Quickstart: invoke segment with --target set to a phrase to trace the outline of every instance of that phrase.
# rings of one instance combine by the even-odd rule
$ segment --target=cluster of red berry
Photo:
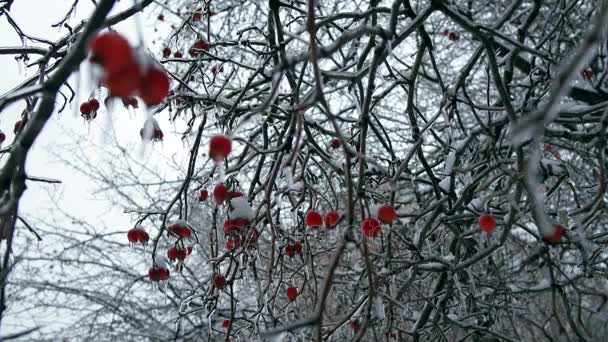
[[[460,37],[458,33],[457,32],[449,31],[449,30],[444,28],[444,29],[441,30],[441,34],[444,36],[447,36],[450,41],[455,41],[459,40]]]

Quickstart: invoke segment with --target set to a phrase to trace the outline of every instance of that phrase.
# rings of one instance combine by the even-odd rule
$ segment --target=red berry
[[[361,328],[361,326],[358,320],[355,319],[350,321],[349,324],[352,330],[353,329],[356,333],[360,332]]]
[[[362,229],[363,233],[366,237],[374,237],[381,233],[380,223],[375,219],[373,218],[368,218],[364,220],[363,220],[361,224]]]
[[[159,16],[158,14],[158,20],[160,21],[164,21],[164,15],[160,14]]]
[[[165,47],[162,51],[163,56],[164,58],[168,58],[171,54],[171,49],[167,47]]]
[[[199,54],[201,49],[202,50],[208,51],[210,47],[210,46],[205,40],[201,38],[196,42],[195,43],[189,51],[189,54],[193,57],[197,57]]]
[[[149,279],[154,282],[158,282],[160,281],[167,280],[169,277],[169,270],[164,268],[156,267],[151,267],[148,272]]]
[[[213,284],[216,288],[221,289],[225,288],[226,280],[224,276],[220,274],[216,274],[213,278]]]
[[[185,238],[189,238],[191,235],[191,229],[189,227],[185,226],[183,228],[182,226],[178,233],[180,237]]]
[[[217,71],[217,67],[215,66],[214,65],[211,69],[211,72],[215,75]]]
[[[236,248],[238,248],[241,244],[241,240],[240,236],[235,236],[227,239],[226,244],[226,248],[228,251],[232,251]]]
[[[314,210],[309,210],[306,215],[305,218],[305,223],[307,226],[312,228],[319,227],[323,224],[323,220],[321,216],[321,214]]]
[[[226,219],[223,225],[223,230],[224,234],[228,235],[237,230],[238,228],[235,224],[233,220],[229,219]]]
[[[333,227],[338,221],[340,217],[339,213],[336,211],[330,211],[324,215],[324,224],[329,228]]]
[[[583,70],[582,69],[581,73],[583,77],[587,78],[591,78],[593,75],[593,70],[589,68],[587,68]]]
[[[19,120],[15,123],[14,128],[14,133],[16,134],[20,131],[22,123],[22,120]]]
[[[170,82],[166,72],[153,66],[152,68],[148,69],[143,77],[139,91],[140,96],[147,105],[154,105],[159,104],[162,100],[168,96],[170,87]]]
[[[187,255],[188,254],[186,249],[177,249],[177,259],[181,261],[185,260],[185,259]]]
[[[183,56],[183,55],[180,51],[176,51],[174,54],[174,57],[177,58],[182,58]]]
[[[195,22],[199,22],[200,21],[202,17],[202,13],[199,11],[195,12],[194,12],[192,16],[192,20]]]
[[[544,234],[543,237],[547,242],[552,243],[557,243],[561,241],[562,237],[566,235],[566,229],[562,226],[557,224],[553,224],[555,225],[552,225],[553,231],[551,234]]]
[[[217,204],[221,204],[225,202],[228,198],[229,192],[227,187],[222,183],[216,185],[213,191],[213,194],[214,200]]]
[[[233,220],[233,223],[239,230],[246,227],[248,224],[248,220],[244,218],[237,218]]]
[[[204,189],[202,190],[200,190],[199,197],[199,201],[202,202],[207,200],[208,196],[208,190]]]
[[[449,34],[449,30],[445,28],[440,31],[442,35],[447,36]]]
[[[340,139],[336,138],[332,138],[329,143],[330,147],[334,149],[341,147],[341,143]]]
[[[232,150],[232,146],[231,139],[224,135],[216,135],[210,139],[209,144],[209,156],[215,163],[219,163],[225,159],[226,159]]]
[[[127,232],[128,241],[133,244],[137,243],[139,240],[139,233],[137,228],[133,228]]]
[[[229,319],[225,319],[224,321],[223,319],[222,326],[224,329],[228,329],[230,325],[230,321]]]
[[[496,221],[491,215],[487,214],[484,214],[479,217],[479,225],[481,230],[485,232],[489,232],[493,231],[496,227]]]
[[[293,257],[294,253],[295,255],[294,246],[290,243],[284,247],[285,254],[289,257]]]
[[[167,250],[167,256],[171,262],[177,259],[178,255],[178,249],[174,247],[172,247]]]
[[[293,241],[293,248],[295,253],[298,254],[302,253],[303,244],[299,241],[295,241],[294,243]]]
[[[383,205],[378,209],[377,214],[378,219],[382,222],[387,224],[391,224],[396,218],[397,216],[396,212],[392,206],[388,205]]]
[[[98,100],[93,98],[89,101],[89,105],[90,105],[93,111],[97,111],[100,107],[100,104]]]
[[[4,132],[0,131],[0,144],[1,144],[6,140],[6,136]]]
[[[186,250],[188,255],[192,254],[193,248],[193,246],[189,245]]]
[[[293,257],[293,255],[298,254],[300,254],[302,251],[302,243],[299,241],[294,241],[285,246],[285,254],[290,257]]]
[[[544,148],[544,151],[548,151],[546,152],[552,151],[553,148],[551,144],[546,144]]]
[[[134,108],[138,108],[138,100],[134,97],[127,97],[121,99],[123,104],[126,107],[124,108],[128,108],[129,106]]]
[[[141,76],[141,71],[139,66],[137,63],[133,63],[128,65],[121,70],[114,72],[106,73],[102,83],[109,91],[113,96],[124,97],[132,96],[140,87],[142,81]]]
[[[144,231],[140,238],[140,243],[141,241],[142,245],[146,246],[150,238],[148,233]]]
[[[448,37],[448,39],[452,41],[456,41],[459,40],[459,34],[455,32],[449,32]]]
[[[230,200],[234,198],[242,197],[245,195],[242,192],[238,191],[230,191],[228,194],[228,198],[226,199]]]
[[[298,295],[298,289],[295,287],[291,286],[286,288],[286,295],[289,301],[295,301]]]
[[[91,61],[99,64],[104,68],[107,73],[113,73],[122,72],[133,64],[134,60],[132,49],[128,41],[120,34],[113,32],[107,32],[94,36],[89,43],[88,48],[91,53]]]
[[[91,105],[89,102],[85,102],[80,105],[80,111],[83,116],[90,114],[92,111],[93,110]]]

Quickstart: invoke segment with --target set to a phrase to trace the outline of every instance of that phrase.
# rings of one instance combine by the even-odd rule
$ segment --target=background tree
[[[58,69],[42,84],[21,86],[0,98],[0,104],[27,100],[33,117],[6,153],[3,171],[6,194],[4,218],[15,216],[23,182],[22,164],[29,146],[53,111],[53,99],[86,54],[83,41],[96,30],[143,10],[158,29],[158,43],[136,49],[153,53],[171,77],[171,94],[159,104],[146,109],[146,120],[126,137],[111,129],[102,145],[78,136],[58,156],[95,182],[103,194],[132,218],[133,226],[118,230],[75,221],[71,229],[42,219],[10,230],[5,247],[4,271],[10,267],[9,248],[20,255],[7,287],[22,310],[72,315],[80,321],[61,331],[42,330],[39,335],[106,339],[271,340],[530,341],[602,341],[606,336],[606,294],[605,135],[608,118],[606,87],[606,28],[608,5],[595,1],[463,1],[283,2],[146,1],[103,21],[114,1],[100,1],[92,18],[65,41],[81,42],[60,56]],[[26,250],[28,227],[57,249]],[[109,115],[116,127],[120,101],[101,103],[98,115]],[[174,147],[151,141],[178,137],[183,142],[178,154],[166,153]],[[131,252],[126,233],[135,241],[142,240],[141,228],[149,237],[146,254],[139,241]],[[0,49],[0,53],[35,53],[29,48]],[[92,91],[97,100],[110,95],[105,87]],[[10,13],[11,2],[4,1],[4,13]],[[40,272],[51,265],[62,271]],[[141,34],[157,35],[144,28]]]

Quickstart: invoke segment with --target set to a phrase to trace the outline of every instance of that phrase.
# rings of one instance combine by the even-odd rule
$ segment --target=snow
[[[453,169],[456,159],[456,151],[452,150],[446,159],[445,164],[444,174],[447,175],[451,175],[453,171]]]
[[[449,192],[450,188],[450,183],[451,177],[447,177],[443,179],[442,179],[439,184],[439,187],[446,192]]]
[[[254,212],[252,207],[250,206],[245,197],[238,197],[230,200],[230,210],[228,216],[232,219],[239,218],[243,218],[251,221],[254,217]]]

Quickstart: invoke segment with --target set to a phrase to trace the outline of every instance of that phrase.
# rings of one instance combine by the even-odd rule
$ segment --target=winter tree
[[[7,55],[31,70],[30,76],[0,96],[1,114],[19,104],[24,108],[18,125],[3,121],[0,177],[2,234],[1,335],[3,339],[265,341],[602,341],[608,338],[608,290],[606,190],[608,107],[608,3],[594,0],[424,1],[266,1],[128,0],[69,1],[69,11],[56,25],[65,36],[55,41],[28,35],[12,12],[18,1],[0,0],[0,16],[22,40],[22,46],[0,46],[0,55]],[[112,214],[129,220],[129,226],[119,227],[84,221],[70,208],[58,206],[53,217],[21,213],[19,206],[25,189],[51,182],[80,187],[69,179],[47,179],[25,169],[34,142],[45,135],[45,123],[65,112],[61,120],[86,122],[49,152],[96,186],[96,193],[113,206]],[[30,248],[32,239],[39,239],[38,248]]]

